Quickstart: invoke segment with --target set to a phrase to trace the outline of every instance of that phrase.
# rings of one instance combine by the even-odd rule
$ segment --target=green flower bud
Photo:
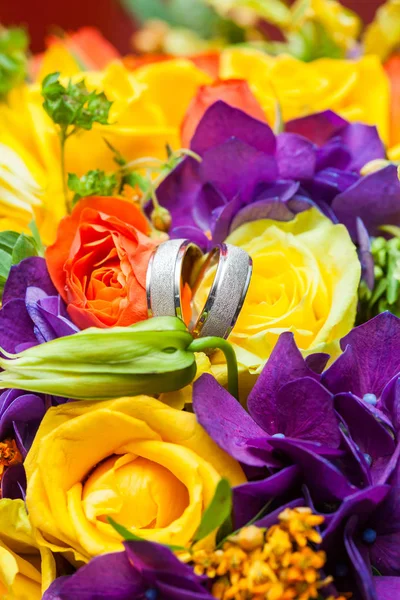
[[[143,394],[151,395],[179,390],[193,381],[196,373],[195,352],[218,347],[225,353],[228,366],[228,378],[232,394],[237,395],[237,366],[235,354],[230,344],[221,338],[207,337],[194,341],[183,322],[175,317],[157,317],[136,324],[130,327],[116,327],[108,329],[89,328],[71,336],[64,337],[33,347],[14,355],[1,351],[6,358],[0,358],[0,387],[24,390],[83,400],[98,400]]]

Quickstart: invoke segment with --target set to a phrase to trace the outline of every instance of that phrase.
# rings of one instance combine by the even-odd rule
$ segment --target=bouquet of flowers
[[[213,2],[202,7],[227,34],[210,34],[187,52],[121,56],[97,31],[89,28],[51,39],[43,56],[28,56],[24,30],[0,28],[0,600],[394,600],[400,596],[400,187],[398,168],[400,153],[399,79],[400,9],[396,0],[384,4],[373,23],[361,35],[359,18],[334,0],[298,0],[291,9],[283,2]],[[279,25],[286,41],[277,43],[267,39],[266,24]],[[147,22],[135,40],[148,40],[155,31]],[[178,35],[165,16],[164,33]]]

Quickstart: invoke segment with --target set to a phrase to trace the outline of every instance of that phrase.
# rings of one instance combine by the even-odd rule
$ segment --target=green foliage
[[[29,39],[24,29],[18,28],[2,28],[0,25],[0,99],[4,99],[11,89],[23,82],[27,73],[27,52]]]
[[[42,83],[43,107],[58,128],[60,141],[61,161],[61,174],[66,208],[69,213],[72,207],[68,195],[65,170],[65,146],[67,139],[81,129],[86,130],[91,130],[94,123],[108,125],[109,112],[112,104],[103,92],[98,93],[95,91],[89,92],[83,80],[77,83],[69,81],[66,88],[59,80],[60,72],[54,72],[45,77]]]
[[[204,38],[208,38],[212,37],[218,22],[219,18],[215,11],[202,0],[170,0],[167,2],[164,0],[123,0],[124,5],[130,10],[133,15],[143,23],[149,20],[156,19],[162,20],[174,27],[188,28]]]
[[[204,512],[198,529],[194,537],[194,543],[206,537],[214,531],[218,529],[226,523],[230,518],[232,510],[232,491],[228,479],[221,479],[218,484],[213,497],[209,505]]]
[[[117,531],[125,541],[133,541],[146,542],[147,540],[136,535],[132,533],[126,528],[118,523],[112,518],[108,516],[107,519],[110,525]],[[181,546],[165,544],[160,544],[167,547],[172,551],[181,551],[186,549]]]
[[[41,254],[41,250],[34,238],[23,233],[19,233],[12,231],[4,231],[0,233],[0,298],[1,298],[11,267],[17,264],[26,258],[32,256],[38,256]]]
[[[109,112],[112,102],[108,100],[104,93],[89,92],[83,80],[77,83],[73,83],[69,81],[67,87],[61,84],[59,80],[60,73],[53,73],[46,76],[42,83],[42,94],[44,98],[43,107],[55,124],[66,130],[69,126],[73,126],[77,129],[81,129],[90,130],[96,122],[102,124],[108,124]]]
[[[98,169],[94,170],[90,170],[80,178],[76,174],[68,173],[68,186],[75,194],[73,200],[73,205],[81,199],[81,198],[91,196],[112,196],[114,193],[118,185],[117,177],[115,173],[107,174],[101,170]]]
[[[359,299],[360,301],[358,319],[359,323],[365,322],[378,314],[387,310],[400,317],[400,238],[395,237],[388,240],[382,237],[378,237],[372,240],[371,248],[371,252],[374,262],[374,270],[375,282],[372,290],[369,289],[364,281],[361,282],[359,290]]]

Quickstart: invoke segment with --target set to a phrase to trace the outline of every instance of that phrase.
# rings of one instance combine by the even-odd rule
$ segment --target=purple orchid
[[[283,133],[275,135],[268,125],[219,100],[207,110],[197,128],[191,142],[191,150],[201,157],[201,163],[188,156],[166,177],[156,190],[160,203],[171,212],[172,220],[171,237],[188,237],[204,248],[222,241],[235,229],[243,223],[262,218],[289,220],[297,213],[315,205],[336,222],[340,221],[346,224],[355,240],[357,238],[357,217],[364,222],[370,234],[375,234],[379,225],[386,223],[400,225],[400,187],[396,167],[391,165],[376,173],[361,177],[360,170],[370,160],[385,157],[385,151],[376,128],[358,123],[349,123],[330,110],[288,122]]]
[[[79,330],[68,318],[65,306],[52,283],[47,270],[45,259],[38,257],[30,257],[12,267],[4,289],[2,304],[0,311],[0,347],[8,352],[16,353],[32,346],[61,337],[75,333]]]
[[[212,600],[212,597],[203,586],[204,578],[194,574],[192,568],[180,562],[168,548],[158,544],[145,541],[124,543],[125,551],[96,557],[80,569],[74,575],[57,578],[44,595],[42,600],[189,600]]]

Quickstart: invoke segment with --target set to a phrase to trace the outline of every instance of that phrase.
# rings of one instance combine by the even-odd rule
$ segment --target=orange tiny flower
[[[147,318],[147,308],[145,284],[147,268],[151,254],[159,241],[148,238],[149,225],[141,210],[134,204],[117,198],[99,197],[90,197],[79,201],[71,214],[62,220],[59,227],[56,242],[46,250],[46,260],[49,272],[54,284],[68,306],[68,311],[73,321],[82,329],[92,326],[101,327],[128,326]]]
[[[17,447],[15,440],[11,439],[6,439],[2,442],[0,442],[0,482],[6,468],[17,464],[22,462],[22,457]]]

